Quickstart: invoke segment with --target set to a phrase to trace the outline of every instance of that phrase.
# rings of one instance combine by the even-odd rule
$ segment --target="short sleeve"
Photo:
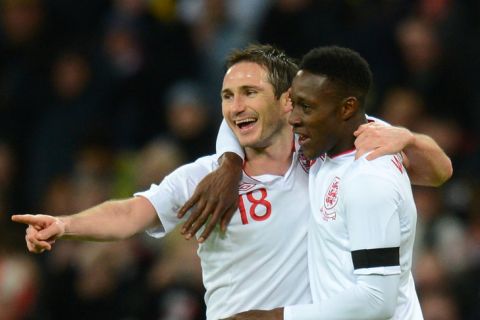
[[[344,200],[347,227],[349,235],[355,274],[400,274],[400,263],[399,252],[401,239],[400,220],[399,211],[401,207],[401,199],[398,189],[393,181],[380,175],[371,174],[358,174],[346,181]]]
[[[167,176],[164,179],[159,185],[153,183],[149,190],[135,193],[134,196],[141,196],[149,200],[155,209],[162,225],[146,231],[149,235],[157,238],[162,237],[167,233],[174,229],[181,220],[177,218],[177,213],[180,208],[192,195],[197,185],[207,174],[213,170],[216,165],[215,155],[201,158],[193,163],[185,165],[177,169]]]

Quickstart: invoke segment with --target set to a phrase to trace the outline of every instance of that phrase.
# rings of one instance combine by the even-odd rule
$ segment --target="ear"
[[[358,110],[360,105],[358,99],[355,97],[351,96],[346,98],[342,100],[341,116],[342,120],[347,120],[349,119],[356,114]]]
[[[283,109],[286,113],[291,112],[293,109],[292,102],[290,97],[290,93],[291,89],[290,88],[281,95],[279,100]]]

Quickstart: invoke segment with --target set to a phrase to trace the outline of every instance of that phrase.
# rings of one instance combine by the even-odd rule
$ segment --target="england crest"
[[[336,176],[333,180],[328,189],[325,195],[324,202],[324,206],[327,210],[331,209],[335,207],[338,201],[338,196],[339,188],[340,178]]]

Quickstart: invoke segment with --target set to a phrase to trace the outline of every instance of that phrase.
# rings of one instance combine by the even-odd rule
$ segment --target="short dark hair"
[[[226,65],[227,69],[240,62],[250,62],[255,63],[267,69],[267,80],[273,85],[275,97],[279,99],[282,94],[290,88],[292,81],[298,70],[298,67],[294,60],[283,51],[271,45],[250,44],[250,45],[243,49],[237,49],[232,51],[227,58]]]
[[[367,62],[359,53],[347,48],[335,46],[326,46],[310,50],[303,58],[300,64],[300,69],[319,75],[324,76],[341,90],[346,95],[351,95],[355,96],[363,103],[364,99],[368,92],[372,81],[372,73]]]

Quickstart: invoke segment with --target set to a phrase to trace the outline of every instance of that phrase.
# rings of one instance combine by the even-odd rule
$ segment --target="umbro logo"
[[[242,183],[244,182],[240,183],[239,187],[239,191],[242,192],[246,192],[250,190],[256,186],[255,184],[247,183]]]

